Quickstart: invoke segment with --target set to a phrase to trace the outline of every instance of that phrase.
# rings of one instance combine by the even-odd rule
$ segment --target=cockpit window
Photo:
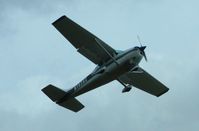
[[[119,54],[123,52],[123,51],[120,50],[116,50],[116,53]]]
[[[97,66],[93,71],[93,72],[97,71],[100,67],[101,66]]]
[[[139,47],[137,46],[135,47],[133,48],[135,49],[139,49]]]

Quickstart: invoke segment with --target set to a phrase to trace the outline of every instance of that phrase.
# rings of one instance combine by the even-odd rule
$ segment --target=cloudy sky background
[[[53,131],[57,130],[86,131],[114,131],[130,131],[134,130],[139,131],[175,131],[179,130],[184,131],[197,131],[199,127],[199,103],[198,98],[199,90],[198,86],[199,70],[199,41],[198,37],[199,33],[199,27],[198,8],[199,2],[196,0],[154,0],[150,1],[142,0],[118,0],[117,2],[112,0],[86,0],[65,0],[49,1],[45,0],[41,1],[37,0],[32,1],[20,0],[16,1],[10,0],[0,0],[0,66],[0,130],[5,131],[21,131],[25,130],[34,131]],[[56,105],[47,98],[41,91],[43,87],[50,83],[62,88],[63,89],[70,89],[92,71],[95,65],[81,55],[77,53],[74,47],[50,24],[62,15],[66,15],[96,35],[114,48],[124,50],[138,45],[136,36],[139,34],[143,43],[147,46],[146,51],[148,58],[148,62],[142,61],[140,65],[170,88],[169,92],[162,96],[157,98],[137,89],[132,88],[131,92],[124,94],[120,93],[123,87],[116,81],[83,95],[77,98],[87,107],[77,114]]]

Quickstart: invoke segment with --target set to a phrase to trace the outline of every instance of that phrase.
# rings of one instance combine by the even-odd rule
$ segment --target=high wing
[[[138,71],[133,72],[129,72],[119,77],[120,81],[125,82],[123,83],[128,84],[133,85],[133,86],[142,90],[158,97],[165,93],[170,89],[168,88],[152,76],[144,70],[143,69],[139,67],[138,70]]]
[[[93,62],[93,63],[101,65],[102,64],[110,59],[110,57],[106,52],[106,51],[113,56],[116,54],[116,51],[104,42],[88,31],[82,27],[65,16],[63,16],[59,18],[59,19],[52,23],[59,32],[76,48],[77,48],[78,52],[80,53]]]

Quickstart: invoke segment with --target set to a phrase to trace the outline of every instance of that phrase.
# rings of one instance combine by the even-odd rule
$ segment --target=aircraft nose
[[[139,47],[139,49],[143,52],[145,50],[146,46],[143,46]]]
[[[146,46],[143,46],[139,47],[139,49],[141,54],[141,56],[142,54],[147,62],[147,58],[144,50],[145,50]]]

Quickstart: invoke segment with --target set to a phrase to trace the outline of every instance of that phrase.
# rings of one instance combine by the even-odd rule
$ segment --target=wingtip
[[[169,91],[169,88],[166,89],[166,90],[157,95],[157,97],[159,97]]]
[[[46,89],[47,88],[54,85],[50,84],[41,89],[41,90],[43,93]]]
[[[82,105],[81,109],[73,111],[73,112],[77,113],[85,107],[86,106]]]
[[[64,15],[62,16],[52,23],[52,25],[54,25],[58,22],[66,18],[68,18]]]

